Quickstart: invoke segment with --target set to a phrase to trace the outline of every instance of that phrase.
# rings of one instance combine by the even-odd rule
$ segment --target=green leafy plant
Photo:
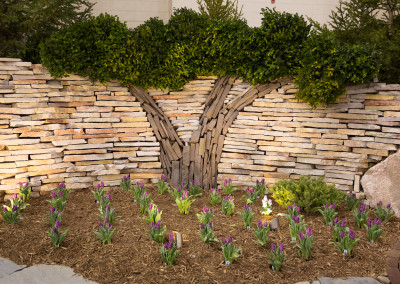
[[[196,196],[201,196],[202,194],[202,187],[201,189],[200,183],[195,184],[195,183],[193,179],[189,184],[188,190],[189,188],[189,193],[190,195],[195,197]]]
[[[99,210],[101,217],[108,206],[109,209],[112,204],[111,199],[111,194],[107,194],[109,195],[103,196],[101,198],[99,204]]]
[[[240,19],[243,15],[242,11],[243,5],[239,10],[238,4],[238,0],[196,0],[201,14],[211,19],[216,20],[236,20]]]
[[[123,191],[126,191],[131,189],[131,182],[130,177],[128,174],[127,176],[123,176],[120,183],[120,187],[121,187]]]
[[[112,228],[112,227],[111,223],[105,223],[99,222],[99,232],[93,232],[102,242],[103,246],[105,244],[110,244],[111,242],[112,237],[115,231],[115,228]]]
[[[98,184],[97,183],[96,190],[94,191],[90,191],[92,192],[94,196],[96,201],[99,203],[101,200],[101,199],[104,195],[104,183],[102,182]]]
[[[49,214],[50,215],[43,220],[47,220],[53,228],[56,222],[57,221],[62,221],[62,215],[60,210],[57,210],[57,212],[55,207],[51,207]]]
[[[271,242],[271,253],[269,254],[271,266],[272,270],[280,271],[280,270],[285,258],[284,251],[284,247],[282,242],[279,246],[280,247],[276,247],[273,242],[272,244]]]
[[[151,198],[150,200],[150,195],[146,192],[145,191],[139,201],[140,205],[140,211],[141,213],[145,213],[149,206],[152,202]]]
[[[337,217],[335,217],[333,224],[334,222],[333,238],[335,242],[339,242],[342,234],[346,234],[349,232],[349,228],[346,225],[346,220],[344,220],[341,222],[340,223]]]
[[[67,188],[65,183],[60,183],[58,187],[53,191],[55,191],[57,195],[61,197],[63,201],[65,201],[69,198],[71,191],[72,190]]]
[[[164,233],[166,229],[166,226],[162,227],[161,226],[161,220],[159,220],[155,225],[152,221],[151,223],[150,226],[151,227],[150,231],[146,231],[146,233],[148,233],[150,235],[151,239],[159,243],[163,243],[164,237]]]
[[[356,196],[356,194],[351,191],[350,191],[348,195],[346,195],[345,204],[346,202],[347,209],[348,211],[352,211],[356,209],[358,206],[360,202],[360,201]]]
[[[203,242],[206,243],[215,242],[219,240],[215,238],[214,235],[213,231],[214,229],[212,222],[211,221],[207,223],[200,222],[200,235]]]
[[[19,195],[22,196],[22,199],[25,204],[29,199],[32,191],[31,189],[31,186],[29,186],[29,183],[22,184],[24,183],[20,182],[19,183]]]
[[[147,208],[148,216],[149,217],[138,217],[143,220],[144,220],[149,223],[153,223],[155,224],[159,221],[161,220],[162,213],[163,212],[159,210],[156,204],[152,203],[150,203],[148,209]]]
[[[225,194],[229,196],[235,191],[238,189],[232,185],[232,181],[230,178],[229,180],[225,179],[223,185],[221,185],[221,189],[224,190]]]
[[[210,203],[213,206],[219,204],[222,202],[222,197],[218,188],[216,189],[211,188],[209,197]]]
[[[267,188],[265,183],[265,179],[262,179],[260,182],[257,178],[255,189],[256,192],[258,197],[264,196],[268,194],[269,193],[269,189]]]
[[[385,234],[385,233],[381,228],[381,220],[375,218],[374,221],[370,220],[369,219],[365,225],[364,223],[364,227],[365,227],[367,231],[367,235],[368,239],[371,243],[376,242],[381,235]]]
[[[355,233],[351,230],[349,230],[347,234],[342,231],[340,233],[338,242],[330,242],[329,244],[333,245],[337,247],[338,247],[339,251],[345,255],[347,255],[351,256],[355,247],[356,243],[360,240],[357,238],[355,238]]]
[[[246,204],[254,204],[255,199],[256,201],[257,195],[257,191],[253,188],[249,189],[248,187],[246,190],[246,195],[242,196],[245,198],[246,202]]]
[[[176,247],[176,245],[174,241],[173,234],[170,234],[169,237],[169,242],[163,245],[160,249],[161,257],[165,264],[169,265],[170,266],[174,264],[176,259],[179,254],[179,252]]]
[[[2,216],[3,220],[10,224],[16,224],[18,221],[23,219],[22,217],[18,216],[20,212],[20,209],[19,209],[17,204],[15,204],[12,208],[7,206],[3,205],[4,207],[2,212],[0,212],[1,216]]]
[[[334,204],[325,204],[324,210],[320,209],[317,210],[321,213],[321,214],[323,217],[326,224],[327,225],[332,226],[333,222],[335,218],[338,214],[339,213],[335,211],[336,207],[336,206],[335,202]]]
[[[146,190],[143,183],[140,184],[137,182],[133,190],[129,190],[134,196],[135,199],[134,202],[140,201],[142,197]]]
[[[115,210],[112,208],[111,208],[109,204],[107,204],[104,209],[99,215],[99,217],[103,219],[104,223],[109,223],[112,225],[113,225],[116,219],[121,218],[121,216],[115,216]]]
[[[231,216],[234,212],[234,201],[232,196],[226,196],[222,201],[222,212],[224,215]]]
[[[289,221],[287,222],[291,222],[291,220],[295,217],[299,217],[301,220],[303,217],[304,216],[300,214],[301,210],[296,204],[292,204],[294,205],[288,205],[288,214],[281,213],[280,215],[284,217]]]
[[[259,221],[257,226],[258,227],[254,228],[254,233],[257,239],[257,241],[256,243],[264,247],[266,247],[268,243],[268,241],[270,229],[267,222],[266,221],[263,225],[262,221]]]
[[[210,221],[211,223],[214,213],[211,207],[208,210],[207,207],[203,207],[202,212],[197,214],[196,215],[199,220],[200,223],[208,224]]]
[[[300,249],[299,251],[299,255],[308,259],[311,257],[311,253],[312,245],[314,241],[314,237],[311,234],[311,228],[307,228],[306,231],[306,235],[305,235],[301,232],[299,232],[299,243],[296,243],[296,246]]]
[[[67,228],[64,232],[62,232],[60,231],[61,223],[58,219],[55,223],[54,227],[52,227],[48,233],[49,236],[54,246],[57,248],[60,246],[67,234],[68,230]]]
[[[184,194],[179,198],[178,198],[175,200],[178,206],[178,209],[180,213],[185,215],[189,214],[190,207],[191,205],[195,200],[190,200],[191,196],[189,196],[189,194],[187,190],[184,190]]]
[[[169,186],[164,175],[160,175],[162,176],[157,180],[157,186],[159,195],[160,194],[164,194],[169,188]]]
[[[366,207],[365,204],[362,204],[360,208],[354,209],[353,214],[354,217],[357,225],[360,228],[364,227],[368,219],[368,211],[366,211]]]
[[[64,199],[62,191],[60,191],[57,195],[56,191],[53,191],[51,195],[52,198],[50,200],[46,200],[52,205],[50,206],[55,207],[56,210],[63,211],[65,206],[66,206],[67,201]]]
[[[182,195],[183,190],[181,189],[180,185],[176,186],[178,187],[172,186],[170,190],[168,190],[168,191],[175,200],[178,198],[180,198]]]
[[[282,208],[294,203],[301,207],[307,212],[316,212],[320,208],[326,204],[341,203],[343,200],[345,193],[338,191],[334,185],[327,185],[325,182],[323,177],[313,179],[307,176],[303,176],[298,180],[281,180],[270,188],[273,193],[273,198]]]
[[[298,237],[300,232],[304,229],[306,225],[302,219],[298,216],[293,216],[291,220],[289,225],[290,233],[292,241],[296,241],[296,240]]]
[[[226,264],[229,265],[237,258],[241,256],[241,248],[236,248],[234,244],[233,243],[233,239],[230,235],[227,241],[224,237],[221,240],[222,245],[222,249],[225,261]]]
[[[245,204],[243,208],[243,212],[238,212],[238,214],[242,219],[245,227],[248,231],[251,227],[251,226],[255,213],[254,214],[253,210],[252,206],[249,206]]]
[[[395,214],[394,212],[390,212],[392,209],[390,204],[387,205],[385,209],[383,206],[382,201],[378,201],[376,209],[377,210],[373,211],[377,216],[379,219],[385,222],[389,221],[394,214]]]

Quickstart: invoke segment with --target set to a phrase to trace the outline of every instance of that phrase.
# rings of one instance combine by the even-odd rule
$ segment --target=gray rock
[[[385,206],[391,202],[393,210],[398,217],[400,217],[400,177],[398,170],[400,167],[400,150],[398,152],[388,157],[388,158],[369,169],[364,175],[361,180],[361,183],[367,198],[371,206],[375,206],[380,200]]]
[[[0,279],[0,284],[7,284],[11,283],[16,284],[55,284],[53,283],[62,284],[97,284],[94,282],[86,280],[81,276],[75,274],[71,268],[62,266],[52,265],[36,265],[21,270],[4,277]]]
[[[303,281],[301,282],[297,282],[294,284],[309,284],[311,283],[307,281]]]
[[[320,284],[320,281],[316,280],[315,280],[310,284]]]
[[[22,269],[26,267],[26,265],[18,265],[11,261],[3,258],[0,258],[0,279],[12,273]]]
[[[270,229],[270,230],[277,231],[275,230],[279,229],[279,220],[278,218],[274,218],[270,223],[269,225]]]
[[[377,278],[379,282],[383,283],[384,284],[390,284],[391,282],[389,278],[384,276],[378,276]]]
[[[318,278],[321,284],[380,284],[378,281],[372,278],[362,277],[350,277],[346,279],[335,279],[327,277],[320,277],[322,278]]]

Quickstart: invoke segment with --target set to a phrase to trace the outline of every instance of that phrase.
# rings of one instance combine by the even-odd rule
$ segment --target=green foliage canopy
[[[241,7],[239,11],[238,0],[197,0],[198,5],[200,12],[202,15],[214,20],[237,20],[241,19],[243,15],[242,11],[243,5]]]

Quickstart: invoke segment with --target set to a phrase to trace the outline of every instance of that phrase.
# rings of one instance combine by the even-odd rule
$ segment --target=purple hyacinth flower
[[[249,190],[250,194],[253,194],[254,192],[254,188],[253,188]]]
[[[107,223],[106,228],[109,229],[110,229],[111,225],[111,223]]]
[[[223,236],[221,240],[223,244],[226,244],[227,242],[225,238]]]
[[[161,220],[160,220],[158,221],[157,221],[156,225],[156,229],[160,230],[161,228]]]
[[[23,187],[23,183],[21,182],[19,182],[19,187],[22,188]]]
[[[268,225],[267,220],[264,224],[264,227],[268,227]]]
[[[302,240],[306,237],[304,235],[301,231],[299,234],[299,238]]]
[[[216,191],[217,191],[217,195],[218,194],[220,193],[220,189],[218,187]]]
[[[390,209],[391,208],[391,204],[390,203],[387,205],[387,209]]]
[[[57,219],[55,223],[55,227],[58,227],[56,228],[61,227],[61,222],[58,220]]]
[[[264,227],[263,226],[261,219],[259,222],[258,220],[258,227],[260,228]]]
[[[56,227],[52,227],[54,228],[52,229],[54,234],[58,234],[58,231]]]
[[[50,212],[52,214],[56,213],[55,212],[55,207],[51,207]]]
[[[288,209],[291,210],[292,209],[291,205],[288,205]]]
[[[100,226],[98,227],[103,227],[103,223],[101,222],[100,221],[98,225]]]
[[[344,232],[342,231],[340,231],[340,238],[342,238],[343,240],[344,236]]]
[[[380,225],[381,225],[381,221],[382,220],[378,219],[377,224]]]
[[[205,213],[208,211],[206,206],[204,206],[202,210],[203,210],[204,214]]]
[[[210,220],[209,225],[209,227],[212,228],[213,226],[212,222]]]
[[[231,237],[233,236],[229,236],[228,241],[228,243],[232,243],[233,238]]]
[[[102,182],[100,183],[101,187],[104,187],[104,182]]]
[[[100,184],[97,184],[96,188],[97,187],[98,190],[100,188]]]
[[[328,210],[329,206],[328,204],[325,204],[325,210]]]
[[[168,245],[168,249],[172,249],[173,247],[173,243],[171,240]]]
[[[245,204],[243,207],[244,210],[248,210],[249,208],[249,206]]]
[[[261,182],[261,184],[264,184],[265,183],[265,179],[262,179]]]
[[[178,184],[176,191],[179,192],[181,191],[180,186]]]
[[[210,207],[209,210],[211,213],[213,211],[212,207]]]
[[[154,226],[154,222],[151,222],[150,226],[151,228],[151,230]]]
[[[336,209],[336,203],[333,203],[332,205],[332,209]]]
[[[211,186],[210,191],[210,193],[213,193],[214,190]]]
[[[109,194],[106,196],[108,200],[111,200],[111,194]]]
[[[379,201],[377,204],[377,206],[382,206],[382,201]]]
[[[206,228],[205,227],[203,222],[201,222],[200,227],[202,229]]]
[[[307,237],[311,237],[311,228],[307,228],[306,231]]]
[[[229,198],[232,202],[233,201],[233,197],[231,196],[229,196]]]
[[[107,223],[109,222],[109,218],[107,217],[105,217],[104,222]]]
[[[225,188],[227,185],[227,180],[225,179],[224,184]]]
[[[18,210],[18,206],[19,205],[15,204],[12,209],[13,213],[14,212]]]
[[[168,244],[166,244],[168,243],[164,244],[164,249],[168,249]]]
[[[52,198],[56,198],[56,193],[54,192],[52,192]]]
[[[283,252],[282,251],[284,250],[284,246],[282,242],[279,246],[279,251]]]
[[[63,195],[63,191],[60,191],[59,194],[60,197],[64,196]]]
[[[151,211],[153,208],[153,204],[151,204],[153,203],[149,204],[149,210]]]
[[[232,181],[232,179],[230,179],[229,178],[228,183],[231,183]]]
[[[371,226],[372,224],[372,220],[368,220],[367,222],[367,226]]]
[[[140,186],[142,189],[144,187],[144,183],[141,183]]]
[[[355,233],[351,230],[349,230],[349,234],[350,238],[354,240],[355,236]]]
[[[275,247],[274,243],[271,243],[271,250],[275,250]]]
[[[345,227],[347,223],[346,220],[344,220],[342,221],[340,226],[344,228]]]
[[[296,216],[294,221],[297,223],[301,222],[300,221],[300,220],[299,216]]]
[[[107,204],[105,208],[105,211],[110,211],[110,205]]]
[[[297,213],[300,213],[300,207],[297,207],[296,210]]]
[[[3,211],[5,212],[9,212],[8,211],[6,207],[3,207]]]
[[[165,178],[166,179],[164,175],[162,173],[161,177],[161,180],[165,182]]]
[[[169,234],[169,241],[172,242],[173,242],[174,239],[173,234]]]
[[[183,181],[181,184],[182,189],[184,186],[185,188],[185,183]]]
[[[334,220],[334,221],[335,226],[338,222],[338,218],[337,216]]]

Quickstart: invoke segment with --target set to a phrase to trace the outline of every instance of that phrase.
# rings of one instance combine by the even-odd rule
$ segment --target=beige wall
[[[243,5],[243,9],[244,15],[250,26],[259,26],[261,23],[261,17],[260,13],[262,8],[275,8],[279,11],[284,11],[292,13],[298,13],[312,18],[321,23],[327,23],[332,10],[338,5],[339,1],[340,0],[275,0],[275,4],[271,4],[271,0],[239,0],[239,5]],[[186,6],[187,8],[197,9],[197,0],[172,0],[174,9]]]
[[[171,0],[101,0],[89,0],[92,2],[96,2],[96,3],[93,9],[93,14],[98,15],[105,12],[112,15],[118,15],[121,21],[127,22],[128,27],[133,28],[141,24],[147,20],[152,17],[157,17],[161,19],[165,22],[167,22],[172,12],[172,4]]]
[[[157,17],[161,19],[165,22],[169,19],[173,8],[178,8],[187,7],[197,10],[197,1],[195,0],[106,0],[90,0],[97,3],[94,7],[93,11],[95,15],[106,12],[113,15],[118,15],[121,20],[127,22],[128,27],[133,28],[141,24],[151,17]],[[250,26],[259,26],[261,23],[261,9],[266,7],[275,8],[279,11],[284,11],[292,13],[298,13],[312,18],[321,23],[327,23],[332,10],[338,5],[339,0],[275,0],[275,4],[271,4],[271,0],[239,0],[239,4],[243,6],[244,15]]]

